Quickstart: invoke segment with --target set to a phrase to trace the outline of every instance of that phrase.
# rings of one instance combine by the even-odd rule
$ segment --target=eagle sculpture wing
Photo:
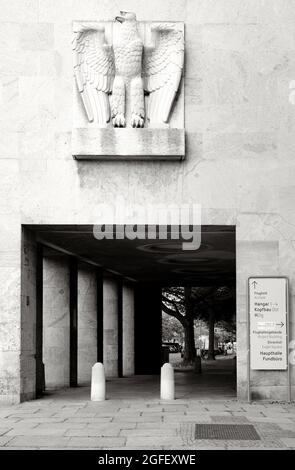
[[[84,25],[78,24],[74,29],[73,45],[74,67],[74,73],[78,90],[80,94],[89,122],[97,123],[101,127],[105,127],[111,117],[109,99],[108,95],[111,92],[115,69],[112,48],[105,43],[104,27],[96,23],[92,25],[88,23]]]
[[[153,47],[146,47],[144,51],[143,66],[144,89],[149,95],[149,100],[147,108],[147,117],[150,123],[167,123],[176,94],[178,90],[182,74],[184,62],[184,40],[183,31],[178,29],[177,25],[165,24],[152,25],[152,34],[155,44]]]

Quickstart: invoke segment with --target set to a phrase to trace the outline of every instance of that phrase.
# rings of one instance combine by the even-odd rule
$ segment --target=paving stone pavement
[[[256,403],[241,403],[234,399],[225,400],[181,399],[170,402],[162,402],[158,399],[133,397],[126,399],[111,399],[104,402],[91,402],[89,388],[80,387],[58,392],[40,399],[14,406],[0,407],[0,449],[7,449],[78,449],[206,449],[295,449],[295,404],[262,402]],[[261,439],[253,441],[195,439],[194,431],[196,423],[229,424],[253,424]]]

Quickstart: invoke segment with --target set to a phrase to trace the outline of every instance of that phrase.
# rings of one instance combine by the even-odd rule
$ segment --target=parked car
[[[162,342],[162,347],[168,347],[169,349],[169,353],[178,353],[182,351],[182,347],[179,343],[173,342],[164,342],[163,344]]]
[[[207,359],[208,357],[208,351],[207,349],[203,349],[202,351],[201,349],[201,356],[203,359]],[[219,349],[215,349],[214,352],[215,356],[223,354],[223,350],[222,352],[221,348],[217,348]]]

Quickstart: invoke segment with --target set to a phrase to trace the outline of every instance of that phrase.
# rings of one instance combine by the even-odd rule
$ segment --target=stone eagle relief
[[[152,127],[156,128],[167,127],[172,114],[173,108],[180,85],[184,62],[184,40],[183,29],[176,23],[150,23],[149,43],[145,46],[144,39],[140,33],[135,13],[122,11],[120,16],[116,16],[111,35],[107,44],[104,24],[99,22],[75,23],[73,40],[74,74],[77,87],[89,123],[101,128],[108,127],[122,128],[127,127],[135,128]]]

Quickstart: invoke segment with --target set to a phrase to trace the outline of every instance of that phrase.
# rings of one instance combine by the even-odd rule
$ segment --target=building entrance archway
[[[24,335],[34,329],[36,341],[31,343],[31,357],[35,357],[30,369],[31,379],[29,394],[25,389],[23,399],[39,395],[45,385],[48,390],[80,385],[89,385],[92,365],[97,361],[104,363],[109,378],[137,375],[152,375],[159,374],[162,361],[162,289],[166,286],[219,286],[230,285],[235,288],[236,279],[235,252],[235,226],[203,226],[200,249],[190,251],[182,249],[183,239],[170,239],[161,239],[149,240],[109,239],[97,240],[93,235],[93,226],[31,226],[23,226],[23,242],[26,247],[30,246],[31,263],[35,271],[23,269],[22,288],[24,297],[32,297],[37,301],[25,306],[31,311],[31,321],[25,321]],[[27,281],[33,274],[36,281],[31,284]]]

